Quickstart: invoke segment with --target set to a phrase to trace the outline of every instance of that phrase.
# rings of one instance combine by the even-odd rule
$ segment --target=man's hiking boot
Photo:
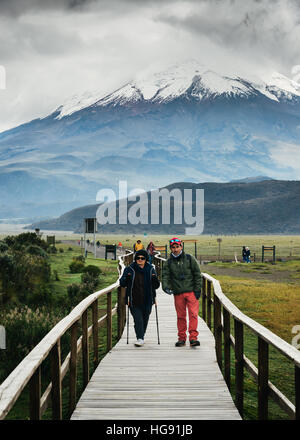
[[[197,340],[190,340],[190,346],[194,346],[192,347],[196,346],[200,346],[200,342]]]
[[[175,344],[176,348],[177,347],[185,346],[186,342],[183,340],[178,340]]]

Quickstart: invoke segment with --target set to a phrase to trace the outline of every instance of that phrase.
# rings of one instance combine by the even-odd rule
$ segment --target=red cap
[[[170,239],[170,246],[175,243],[179,245],[182,245],[182,241],[178,238],[176,237],[172,237],[174,238]]]

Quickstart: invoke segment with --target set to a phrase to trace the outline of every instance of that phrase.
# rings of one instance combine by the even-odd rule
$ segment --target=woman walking
[[[147,251],[149,255],[149,262],[151,265],[154,257],[155,250],[155,246],[153,242],[151,241],[148,245],[146,251],[147,249]]]
[[[155,302],[156,294],[156,289],[159,287],[160,283],[154,268],[148,261],[149,259],[149,254],[143,249],[137,251],[134,257],[134,262],[125,268],[120,281],[121,287],[126,287],[126,302],[129,307],[134,320],[134,327],[137,340],[135,345],[139,347],[144,345],[144,338],[146,331],[150,314],[151,314],[152,306]]]

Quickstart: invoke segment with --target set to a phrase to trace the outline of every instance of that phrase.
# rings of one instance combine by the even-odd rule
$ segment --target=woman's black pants
[[[130,306],[130,310],[134,320],[134,327],[137,339],[144,339],[144,335],[145,335],[148,323],[149,317],[151,313],[152,306],[142,306],[138,307]]]

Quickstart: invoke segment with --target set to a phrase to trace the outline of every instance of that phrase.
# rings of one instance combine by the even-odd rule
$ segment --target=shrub
[[[16,307],[0,314],[1,325],[5,326],[7,338],[6,350],[0,350],[0,384],[7,376],[41,340],[64,316],[58,311],[49,311],[43,307],[33,310],[26,306],[21,308]],[[65,352],[68,347],[64,347]]]
[[[63,248],[59,248],[59,252],[62,253],[64,253],[64,249]]]
[[[69,268],[71,273],[80,273],[82,272],[84,267],[84,263],[83,262],[74,260],[70,263]]]
[[[80,261],[84,263],[85,261],[85,257],[82,255],[74,257],[73,256],[73,260],[78,261]]]
[[[81,279],[82,285],[84,285],[86,290],[88,291],[88,295],[89,294],[93,293],[98,286],[99,284],[99,278],[94,276],[87,272],[88,273],[84,273],[81,275]]]
[[[49,246],[48,252],[52,254],[56,254],[57,253],[57,249],[54,245],[50,245],[52,246]]]
[[[80,284],[74,283],[67,286],[67,293],[71,304],[74,304],[75,302],[76,301],[80,302],[80,292],[81,288]]]
[[[9,249],[9,247],[4,241],[0,241],[0,252],[4,253],[5,252]]]
[[[45,250],[47,250],[49,246],[47,242],[41,239],[39,236],[34,233],[26,232],[28,233],[22,233],[18,235],[5,237],[3,240],[10,248],[13,248],[17,250],[23,248],[21,247],[26,247],[29,245],[36,245],[44,249]]]
[[[101,273],[101,269],[98,267],[94,265],[89,265],[85,267],[84,266],[83,273],[87,273],[95,278],[98,278]]]
[[[44,249],[39,246],[35,245],[30,245],[26,247],[25,252],[30,254],[32,255],[36,255],[40,256],[44,258],[47,258],[48,256]]]

